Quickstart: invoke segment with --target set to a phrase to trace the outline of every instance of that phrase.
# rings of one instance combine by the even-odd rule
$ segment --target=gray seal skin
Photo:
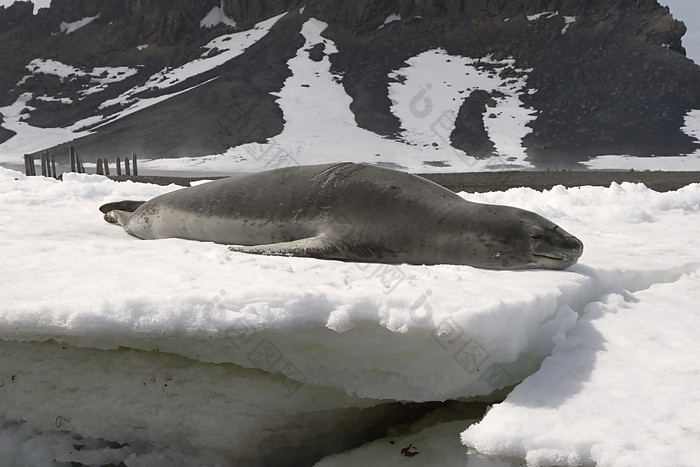
[[[399,171],[364,164],[337,163],[333,164],[291,167],[223,179],[161,195],[146,202],[128,201],[107,204],[100,208],[108,222],[118,223],[130,234],[143,239],[178,238],[227,244],[232,251],[258,254],[307,257],[365,262],[466,265],[491,269],[527,269],[534,268],[563,269],[575,263],[582,253],[583,245],[579,240],[540,215],[514,207],[474,203],[424,178]]]

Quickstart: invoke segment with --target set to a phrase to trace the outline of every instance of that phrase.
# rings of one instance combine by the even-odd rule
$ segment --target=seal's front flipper
[[[327,259],[347,259],[343,253],[342,243],[336,240],[328,238],[326,235],[321,235],[288,242],[284,242],[272,244],[248,246],[229,246],[229,250],[237,252],[275,256],[285,256],[308,257]]]
[[[130,212],[133,212],[146,202],[144,201],[137,201],[126,200],[122,201],[109,203],[103,205],[98,209],[103,213],[107,213],[113,210],[118,210]]]

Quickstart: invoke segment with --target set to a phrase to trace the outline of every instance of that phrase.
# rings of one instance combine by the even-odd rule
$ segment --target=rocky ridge
[[[440,47],[452,55],[498,60],[513,58],[514,66],[498,67],[485,60],[480,67],[505,79],[518,76],[518,70],[528,70],[523,102],[537,113],[524,142],[529,160],[539,168],[572,166],[597,154],[629,154],[641,156],[689,154],[698,149],[698,142],[680,130],[690,109],[700,109],[700,67],[685,58],[681,40],[686,28],[654,0],[629,0],[577,2],[572,0],[462,1],[298,1],[202,0],[197,2],[154,0],[54,0],[50,7],[33,15],[31,2],[19,2],[0,11],[0,107],[11,105],[24,93],[32,93],[24,121],[45,128],[69,126],[94,114],[109,115],[120,110],[120,105],[106,105],[126,90],[143,85],[159,70],[175,68],[202,55],[204,45],[223,34],[250,29],[255,23],[286,12],[265,37],[241,54],[210,71],[176,84],[167,91],[190,90],[155,105],[101,126],[96,132],[72,142],[96,157],[136,151],[147,157],[176,157],[215,154],[245,143],[263,142],[281,132],[285,121],[272,93],[279,91],[291,73],[286,64],[304,44],[299,30],[306,19],[313,18],[329,23],[323,35],[334,41],[339,51],[328,57],[352,101],[351,108],[358,126],[389,138],[400,138],[401,123],[392,112],[387,88],[392,72],[420,53]],[[499,91],[473,90],[465,97],[450,137],[451,145],[479,158],[491,157],[495,151],[482,122]],[[99,67],[129,67],[137,72],[114,82],[97,94],[79,95]],[[28,65],[37,58],[69,64],[82,72],[63,78],[50,74],[35,73],[27,76]],[[216,6],[236,22],[235,28],[224,24],[203,28],[200,21]],[[153,86],[135,96],[139,98],[156,98],[164,92]],[[88,17],[89,23],[70,33],[67,27]],[[13,135],[0,127],[0,143]],[[324,56],[324,50],[309,50],[310,58]],[[67,153],[63,145],[52,149],[60,156]]]

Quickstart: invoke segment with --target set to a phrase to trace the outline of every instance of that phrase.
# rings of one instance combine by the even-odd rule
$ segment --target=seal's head
[[[533,267],[551,269],[564,269],[576,263],[583,252],[583,244],[579,239],[567,232],[556,224],[546,221],[552,225],[544,226],[540,224],[526,227],[529,231],[530,245],[530,254]]]
[[[475,245],[476,249],[471,252],[473,265],[490,269],[564,269],[576,263],[583,251],[583,245],[580,240],[549,220],[535,213],[512,207],[489,205],[484,205],[484,209],[479,217],[481,222],[481,230],[476,239],[470,238],[467,242]]]

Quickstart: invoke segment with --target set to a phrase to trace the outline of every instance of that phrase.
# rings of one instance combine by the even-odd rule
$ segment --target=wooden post
[[[75,150],[76,149],[72,146],[69,147],[69,152],[71,167],[71,172],[76,172],[78,171],[77,166],[76,154]]]
[[[36,176],[36,170],[34,158],[30,155],[29,158],[30,175],[32,176]]]
[[[100,175],[104,175],[103,164],[103,160],[100,158],[98,158],[96,162],[96,174]]]
[[[125,163],[125,174],[126,176],[130,176],[130,168],[129,159],[127,158],[126,157],[124,161]]]
[[[109,176],[110,174],[109,168],[108,159],[105,158],[104,161],[104,171],[106,176]]]
[[[75,148],[73,148],[73,152],[75,157],[77,173],[85,173],[83,165],[78,152]]]
[[[132,154],[132,168],[133,174],[134,176],[138,176],[137,161],[137,156],[136,154]]]
[[[25,154],[24,156],[25,170],[25,174],[28,176],[32,175],[31,174],[31,172],[29,164],[29,155]]]
[[[57,175],[55,157],[56,156],[52,153],[50,156],[50,163],[52,175],[53,178],[58,178]]]
[[[116,166],[117,176],[121,176],[122,175],[121,166],[121,159],[122,158],[118,157],[116,159]]]
[[[46,177],[47,175],[47,156],[46,152],[45,152],[41,154],[41,168],[42,176]]]

